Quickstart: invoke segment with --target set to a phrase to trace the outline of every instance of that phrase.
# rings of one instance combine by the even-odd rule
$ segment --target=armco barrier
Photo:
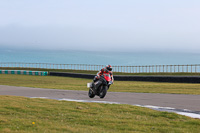
[[[58,76],[71,77],[80,78],[93,79],[95,75],[88,74],[84,74],[72,73],[58,72],[49,72],[49,75],[52,76]]]
[[[143,81],[158,82],[165,82],[180,83],[200,83],[200,77],[198,76],[114,76],[114,79],[120,81]]]
[[[164,82],[181,83],[200,83],[200,76],[124,76],[114,75],[114,80],[117,81],[143,81],[160,82]],[[82,78],[91,79],[91,80],[93,79],[95,75],[89,74],[82,74],[72,73],[56,72],[50,72],[49,75],[54,76],[62,76],[69,77]]]
[[[20,70],[0,70],[0,74],[14,74],[27,75],[34,75],[47,76],[48,74],[48,72],[44,71],[34,71]]]

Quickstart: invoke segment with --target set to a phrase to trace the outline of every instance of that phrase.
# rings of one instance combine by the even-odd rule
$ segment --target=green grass
[[[91,71],[81,70],[77,70],[61,69],[48,69],[32,68],[27,68],[11,67],[0,67],[1,70],[25,70],[46,71],[51,72],[49,71],[54,72],[62,72],[77,73],[92,74],[97,75],[95,74],[99,71]],[[149,76],[153,75],[157,75],[160,76],[158,75],[174,76],[200,76],[200,73],[193,73],[187,72],[189,73],[184,72],[168,73],[163,72],[157,73],[128,73],[114,72],[114,75],[138,75],[142,76],[149,75]]]
[[[150,109],[128,105],[114,105],[110,104],[88,103],[84,103],[61,101],[45,99],[33,99],[21,97],[9,96],[0,96],[0,132],[8,132],[6,133],[15,132],[25,133],[29,132],[33,133],[40,132],[61,132],[86,133],[90,132],[101,133],[123,133],[125,132],[130,133],[134,132],[139,133],[192,133],[199,133],[200,129],[200,119],[194,119],[184,116],[173,113],[155,111]]]
[[[0,85],[21,86],[27,87],[48,88],[55,89],[76,90],[82,90],[86,91],[89,89],[86,87],[86,83],[93,81],[89,79],[73,78],[66,77],[48,76],[40,76],[20,75],[11,75],[1,74],[0,77]],[[179,83],[169,83],[151,82],[121,81],[115,81],[113,85],[112,84],[109,90],[109,91],[118,92],[129,92],[150,93],[162,93],[181,94],[193,94],[200,95],[200,84]]]

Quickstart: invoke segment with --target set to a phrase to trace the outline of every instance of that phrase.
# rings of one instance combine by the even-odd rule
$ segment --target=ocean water
[[[149,65],[177,65],[196,64],[200,64],[200,54],[190,53],[172,53],[168,52],[164,53],[160,53],[140,52],[102,52],[80,51],[70,51],[38,50],[0,50],[0,62],[14,62],[35,63],[45,63],[66,64],[83,64],[100,65],[104,65],[109,64],[117,66],[128,66]]]

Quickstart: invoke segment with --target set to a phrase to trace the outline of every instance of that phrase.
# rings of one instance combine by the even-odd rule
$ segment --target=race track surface
[[[65,99],[82,100],[90,102],[94,101],[97,102],[114,102],[122,104],[139,105],[147,105],[165,107],[169,107],[177,109],[182,109],[180,110],[188,109],[188,110],[200,112],[200,95],[194,95],[174,94],[166,94],[146,93],[136,93],[116,92],[108,92],[104,99],[100,99],[98,96],[94,96],[96,97],[92,99],[88,97],[88,92],[86,91],[77,91],[67,90],[47,89],[38,88],[22,87],[18,87],[10,86],[0,85],[0,95],[12,95],[16,96],[33,97],[44,97],[52,99]]]

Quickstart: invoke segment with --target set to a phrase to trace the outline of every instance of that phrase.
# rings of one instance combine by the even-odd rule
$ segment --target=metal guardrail
[[[114,75],[115,82],[116,81],[140,81],[157,82],[163,82],[180,83],[200,83],[200,76],[160,76],[156,75],[156,76],[151,75],[147,76],[140,76],[134,75],[136,76],[132,75],[133,76],[127,75]],[[96,75],[92,74],[85,74],[75,73],[59,72],[50,72],[49,75],[51,76],[55,76],[70,77],[77,78],[94,79],[92,78]]]
[[[174,73],[178,72],[195,73],[199,73],[200,71],[200,64],[188,64],[186,65],[154,65],[136,66],[112,66],[113,68],[113,72],[134,73]],[[62,64],[44,63],[31,63],[13,62],[0,62],[0,67],[9,67],[28,68],[35,68],[54,69],[62,69],[75,70],[98,71],[102,68],[106,66],[102,65],[98,65],[82,64]]]

